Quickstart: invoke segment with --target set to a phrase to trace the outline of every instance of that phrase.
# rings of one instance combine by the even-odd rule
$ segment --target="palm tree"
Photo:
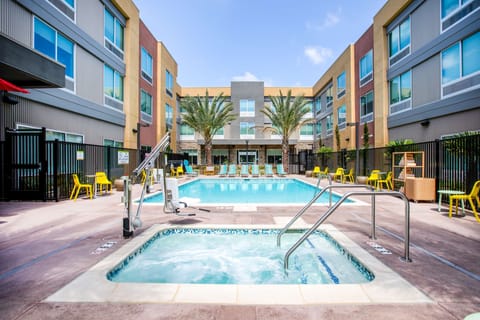
[[[298,128],[307,123],[312,122],[312,119],[304,119],[304,116],[312,110],[306,105],[310,102],[305,99],[303,95],[301,96],[292,97],[290,89],[285,98],[280,89],[280,96],[271,96],[270,98],[272,103],[270,106],[266,106],[260,111],[270,119],[272,127],[270,128],[273,132],[282,136],[282,164],[285,171],[288,171],[289,139],[289,138]]]
[[[212,165],[212,159],[211,154],[213,137],[219,129],[223,128],[228,123],[236,119],[237,115],[233,114],[233,106],[231,102],[226,102],[226,98],[221,94],[210,99],[207,90],[205,97],[198,96],[194,97],[186,96],[181,102],[181,106],[183,110],[182,115],[182,121],[196,131],[204,138],[205,144],[205,155],[208,167]]]

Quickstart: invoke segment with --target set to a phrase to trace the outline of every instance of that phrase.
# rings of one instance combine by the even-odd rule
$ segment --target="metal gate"
[[[48,165],[46,154],[46,132],[45,128],[40,130],[36,129],[20,129],[14,130],[6,128],[5,133],[5,167],[6,183],[5,187],[8,200],[41,200],[46,201],[47,181],[46,176]]]

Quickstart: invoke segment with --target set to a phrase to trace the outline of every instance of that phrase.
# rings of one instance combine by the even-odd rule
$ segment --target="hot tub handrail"
[[[313,198],[294,216],[280,231],[277,236],[277,246],[280,247],[281,243],[281,237],[289,228],[299,218],[310,208],[312,204],[316,202],[320,196],[328,190],[336,188],[366,188],[372,191],[372,187],[367,185],[332,185],[330,184],[321,190],[319,193],[315,194]],[[332,192],[330,190],[330,201],[329,208],[332,205],[331,200],[331,196]],[[331,183],[331,178],[330,181]]]
[[[370,195],[374,196],[381,195],[398,197],[403,199],[405,204],[405,208],[404,249],[404,255],[403,259],[407,262],[412,262],[409,256],[410,232],[410,209],[409,202],[407,198],[403,193],[396,191],[385,191],[379,192],[374,190],[374,191],[363,191],[350,192],[343,195],[341,199],[338,201],[324,213],[310,229],[305,232],[299,240],[294,244],[290,248],[286,253],[284,257],[284,269],[287,270],[288,268],[288,261],[291,254],[336,210],[345,200],[351,196],[356,195]],[[375,213],[372,216],[372,230],[375,230],[374,220]]]

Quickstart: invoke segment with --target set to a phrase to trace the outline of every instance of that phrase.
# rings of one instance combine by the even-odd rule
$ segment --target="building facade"
[[[461,132],[479,130],[480,104],[480,1],[415,0],[413,1],[389,1],[377,14],[374,19],[375,116],[376,136],[386,136],[391,140],[411,139],[415,142],[430,141]],[[381,115],[386,115],[386,122],[379,119]]]
[[[394,140],[411,139],[415,142],[429,141],[467,131],[480,131],[480,0],[388,0],[373,18],[373,23],[355,43],[348,45],[312,87],[298,88],[265,87],[263,82],[232,82],[228,88],[183,88],[176,82],[179,66],[164,44],[154,37],[139,17],[139,12],[132,0],[93,0],[87,1],[65,0],[0,0],[0,76],[30,90],[28,94],[9,94],[19,101],[15,106],[1,101],[0,138],[4,140],[4,128],[47,128],[48,139],[129,148],[148,152],[167,131],[172,131],[171,151],[188,153],[193,163],[204,164],[203,138],[181,123],[180,101],[184,96],[208,95],[212,97],[222,93],[233,103],[237,119],[218,132],[213,144],[213,163],[277,163],[281,161],[281,137],[268,130],[269,122],[260,111],[270,103],[269,96],[285,95],[291,89],[294,96],[302,95],[310,101],[312,123],[302,126],[290,139],[290,151],[311,150],[315,152],[324,145],[337,151],[354,149],[358,146],[381,147]],[[368,140],[363,139],[366,124]]]

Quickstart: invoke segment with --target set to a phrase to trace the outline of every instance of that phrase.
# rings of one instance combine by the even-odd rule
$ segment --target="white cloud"
[[[260,79],[256,76],[250,72],[246,71],[243,75],[237,76],[232,77],[232,81],[262,81],[264,82],[264,86],[272,86],[272,80],[264,80]]]
[[[306,23],[306,28],[310,30],[321,31],[323,30],[334,26],[340,22],[341,8],[339,8],[336,13],[331,12],[327,12],[326,16],[322,21],[321,23],[316,23],[308,21]]]
[[[243,75],[237,76],[235,76],[231,79],[234,81],[260,81],[255,75],[247,71]]]
[[[304,49],[304,54],[315,64],[323,64],[328,59],[332,57],[333,56],[333,52],[332,50],[328,48],[318,47],[309,46]]]

